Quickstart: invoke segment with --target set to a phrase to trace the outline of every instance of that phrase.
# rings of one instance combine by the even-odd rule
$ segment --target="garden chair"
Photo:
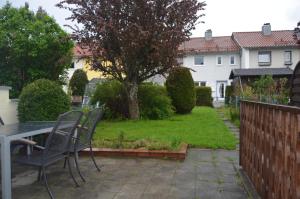
[[[53,129],[49,134],[47,138],[44,146],[32,145],[39,150],[34,150],[31,154],[27,155],[23,155],[16,157],[15,162],[22,164],[38,167],[39,169],[38,180],[41,180],[41,173],[43,176],[44,182],[48,193],[51,198],[52,199],[54,198],[47,181],[46,171],[46,167],[55,163],[60,160],[66,159],[68,163],[69,172],[76,186],[79,186],[74,177],[72,172],[70,163],[69,158],[69,149],[75,130],[79,123],[82,116],[82,111],[70,111],[59,116],[57,121]]]
[[[90,156],[98,172],[100,172],[100,169],[97,164],[95,160],[93,151],[92,150],[92,140],[95,129],[98,123],[101,119],[103,115],[104,111],[104,105],[102,106],[94,109],[89,112],[87,116],[82,125],[80,125],[77,129],[77,134],[74,138],[74,140],[71,144],[69,150],[69,152],[74,154],[75,163],[77,171],[83,181],[85,182],[85,180],[80,171],[78,161],[78,153],[88,148],[90,152]],[[65,163],[64,166],[65,168],[66,164],[67,159],[65,159]]]

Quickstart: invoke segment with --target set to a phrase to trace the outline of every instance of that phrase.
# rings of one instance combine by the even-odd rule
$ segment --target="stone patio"
[[[76,189],[67,171],[62,168],[63,162],[53,166],[48,169],[49,184],[54,194],[57,199],[117,199],[121,198],[136,199],[141,198],[145,199],[149,198],[162,199],[167,198],[174,199],[178,198],[191,199],[217,199],[222,198],[227,199],[243,199],[248,197],[243,187],[239,176],[235,169],[238,162],[238,155],[237,151],[212,150],[190,149],[185,161],[181,162],[172,160],[146,159],[140,158],[105,158],[101,157],[97,158],[98,163],[103,167],[100,173],[96,171],[91,161],[85,157],[80,157],[81,169],[88,182],[83,183],[77,174],[76,179],[80,183],[80,187]],[[38,199],[49,198],[45,188],[42,182],[36,182],[37,171],[31,168],[24,169],[16,165],[14,169],[13,188],[13,198],[32,199]]]

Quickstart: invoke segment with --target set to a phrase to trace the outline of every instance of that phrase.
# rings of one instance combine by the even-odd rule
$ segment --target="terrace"
[[[77,175],[76,180],[80,183],[80,187],[76,188],[67,171],[62,169],[63,161],[55,165],[49,170],[48,176],[49,184],[56,198],[72,199],[75,198],[102,198],[104,199],[135,198],[224,198],[232,199],[239,198],[247,198],[248,196],[245,191],[242,182],[236,169],[238,162],[238,154],[236,151],[214,150],[190,149],[187,157],[185,161],[164,160],[160,159],[130,158],[122,158],[98,157],[97,162],[101,167],[102,172],[97,172],[89,158],[84,157],[80,157],[80,163],[82,172],[88,181],[84,184]],[[36,182],[37,172],[28,168],[16,166],[14,170],[13,185],[13,198],[23,198],[40,199],[49,197],[42,182]]]

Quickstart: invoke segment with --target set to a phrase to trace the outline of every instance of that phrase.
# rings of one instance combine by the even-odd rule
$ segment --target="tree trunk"
[[[127,97],[128,101],[129,115],[130,119],[138,120],[140,115],[139,111],[138,96],[137,97],[138,91],[138,84],[135,82],[131,82],[126,84]]]

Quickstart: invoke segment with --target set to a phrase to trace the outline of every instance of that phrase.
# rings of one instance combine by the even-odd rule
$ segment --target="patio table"
[[[12,197],[11,173],[11,156],[10,145],[11,141],[23,138],[50,132],[53,128],[55,124],[55,122],[30,122],[26,123],[21,123],[2,126],[0,126],[0,133],[1,155],[1,171],[2,177],[1,175],[2,191],[2,199],[11,199]]]

